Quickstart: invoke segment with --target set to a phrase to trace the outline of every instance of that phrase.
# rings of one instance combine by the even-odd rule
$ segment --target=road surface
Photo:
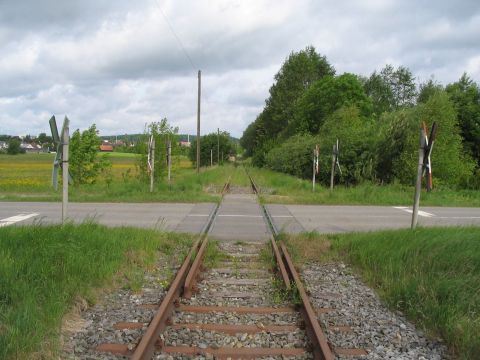
[[[321,233],[334,233],[354,231],[367,231],[383,229],[409,228],[411,220],[411,209],[404,207],[380,206],[332,206],[310,205],[267,205],[277,228],[286,232],[295,233],[303,231],[317,231]],[[76,223],[91,219],[106,226],[131,226],[197,233],[201,231],[214,207],[211,203],[192,204],[186,203],[70,203],[69,207],[69,218]],[[263,235],[267,233],[259,206],[249,196],[232,194],[227,196],[212,230],[212,237],[225,238],[253,232]],[[61,203],[35,202],[0,202],[0,227],[36,223],[46,224],[59,223],[61,219]],[[419,226],[480,225],[480,208],[422,207],[419,216]]]

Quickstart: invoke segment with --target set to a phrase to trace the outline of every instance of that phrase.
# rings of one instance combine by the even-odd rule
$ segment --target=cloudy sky
[[[436,80],[444,84],[457,80],[464,71],[480,84],[480,2],[476,0],[439,1],[375,0],[326,1],[322,0],[115,0],[0,0],[0,134],[36,134],[49,131],[48,120],[53,113],[60,119],[66,114],[70,117],[72,128],[84,129],[94,123],[103,135],[143,132],[144,124],[165,117],[183,133],[196,133],[196,109],[197,69],[202,69],[202,134],[221,128],[238,137],[262,109],[274,76],[289,53],[312,45],[333,64],[338,73],[349,72],[366,75],[388,63],[410,67],[419,82],[424,81],[434,74]],[[169,22],[192,60],[192,65],[169,26]]]

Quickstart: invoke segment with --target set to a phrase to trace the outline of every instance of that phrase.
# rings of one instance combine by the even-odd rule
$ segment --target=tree
[[[221,163],[228,159],[229,155],[235,155],[236,153],[235,146],[231,140],[228,132],[220,132],[219,137],[216,132],[201,137],[200,144],[200,166],[209,166],[211,161],[211,152],[213,149],[213,163],[217,165],[217,145],[219,142],[219,151],[220,149],[219,157]],[[192,162],[196,165],[196,143],[197,139],[194,139],[191,145],[190,150],[189,156]]]
[[[291,137],[282,143],[270,150],[265,156],[266,167],[270,168],[270,169],[303,178],[308,178],[312,176],[312,151],[317,141],[315,137],[309,134],[302,135],[298,134]]]
[[[69,169],[72,175],[75,184],[88,184],[95,183],[100,173],[108,171],[111,166],[110,162],[105,155],[101,157],[98,156],[99,147],[101,143],[95,124],[94,123],[91,127],[81,133],[79,129],[75,130],[70,139],[69,154]]]
[[[369,78],[364,83],[364,87],[367,94],[372,100],[373,104],[374,113],[378,116],[385,112],[389,112],[400,108],[414,106],[417,93],[416,94],[415,78],[408,68],[401,66],[396,69],[391,65],[386,65],[379,73],[373,72]]]
[[[51,136],[47,136],[46,133],[40,133],[37,138],[38,143],[42,145],[42,148],[47,149],[54,148],[53,140]]]
[[[365,180],[372,180],[375,176],[374,171],[376,136],[372,136],[373,124],[366,122],[355,105],[349,105],[340,108],[328,116],[320,130],[320,135],[314,136],[310,134],[298,134],[291,137],[268,152],[266,156],[266,166],[271,169],[304,178],[312,178],[312,151],[316,144],[320,145],[320,156],[319,161],[320,173],[317,177],[318,181],[328,184],[330,179],[332,148],[334,143],[339,139],[340,149],[340,161],[342,169],[342,175],[337,174],[345,184],[355,184]]]
[[[445,91],[436,93],[424,104],[420,104],[413,108],[401,110],[386,116],[382,121],[385,125],[382,131],[382,136],[385,140],[378,146],[379,166],[379,174],[387,164],[391,164],[391,174],[402,183],[410,185],[414,184],[418,160],[418,153],[420,125],[424,120],[430,127],[435,120],[438,125],[438,132],[431,158],[432,158],[434,182],[451,186],[457,186],[472,175],[474,165],[472,159],[465,154],[463,150],[454,107]]]
[[[458,81],[452,84],[447,85],[446,90],[455,107],[458,118],[458,122],[463,140],[463,145],[465,149],[476,161],[479,167],[480,165],[480,89],[478,84],[477,84],[464,73]]]
[[[348,185],[357,184],[365,180],[375,180],[375,170],[376,156],[375,152],[378,138],[374,122],[366,120],[358,106],[354,104],[347,104],[337,110],[327,117],[320,130],[320,147],[321,159],[320,174],[319,178],[327,185],[330,180],[330,169],[332,149],[338,138],[339,142],[339,160],[342,170],[342,175],[337,173],[337,177],[344,183]]]
[[[420,84],[419,89],[419,91],[417,99],[417,103],[425,103],[435,94],[442,91],[443,90],[443,86],[437,82],[431,77],[427,82]]]
[[[401,66],[393,73],[392,77],[390,80],[393,92],[394,100],[394,106],[396,109],[407,106],[414,106],[417,94],[414,76],[408,68]]]
[[[337,110],[344,106],[353,105],[357,106],[362,116],[367,117],[372,113],[372,105],[371,101],[366,95],[360,81],[356,75],[346,73],[338,77],[327,76],[315,82],[303,95],[296,104],[295,122],[296,132],[307,132],[313,134],[317,133],[327,117]]]
[[[149,173],[147,164],[148,152],[148,148],[147,144],[151,135],[153,135],[155,142],[154,169],[154,178],[157,179],[164,178],[167,174],[168,170],[167,163],[167,150],[168,142],[171,142],[171,148],[172,160],[177,153],[179,152],[178,137],[178,127],[174,127],[168,124],[167,118],[163,118],[160,122],[153,122],[148,125],[143,136],[143,139],[138,144],[139,151],[141,154],[139,166],[141,177],[145,180],[149,178]],[[172,161],[172,167],[176,164]]]
[[[374,71],[368,79],[364,83],[364,88],[367,95],[371,98],[373,106],[373,112],[378,116],[386,112],[390,112],[393,107],[394,100],[393,97],[393,92],[389,84],[385,80],[382,75],[377,73]]]
[[[7,154],[11,155],[15,155],[25,153],[25,149],[21,148],[21,141],[17,138],[10,138],[8,142],[7,149]]]
[[[287,129],[289,124],[293,120],[294,106],[297,100],[303,93],[314,81],[318,80],[327,75],[334,75],[335,72],[333,68],[327,61],[325,57],[320,55],[316,52],[314,47],[310,46],[304,50],[291,54],[285,61],[279,71],[275,76],[275,81],[270,90],[270,96],[266,101],[266,105],[263,111],[264,115],[264,126],[265,130],[268,134],[269,138],[276,137]]]
[[[244,131],[242,136],[240,140],[240,144],[243,148],[245,151],[244,155],[245,157],[249,157],[253,155],[253,153],[255,145],[256,134],[257,128],[257,122],[255,121],[251,123],[250,123]]]

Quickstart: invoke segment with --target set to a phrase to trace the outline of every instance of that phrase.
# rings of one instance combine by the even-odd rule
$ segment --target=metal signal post
[[[412,215],[411,229],[415,229],[418,221],[418,213],[420,198],[422,181],[423,177],[426,177],[426,187],[428,192],[432,190],[433,186],[431,159],[431,155],[437,131],[437,126],[436,122],[433,123],[429,138],[427,135],[427,128],[425,122],[423,122],[420,131],[420,137],[419,156],[417,172],[414,201]]]
[[[148,150],[147,161],[148,170],[150,173],[150,192],[153,192],[154,178],[154,167],[155,147],[155,139],[153,135],[154,134],[152,134],[149,140],[148,146]]]
[[[330,187],[330,191],[333,191],[334,185],[335,168],[337,167],[339,171],[340,175],[342,175],[342,171],[339,162],[339,140],[337,139],[335,144],[333,146],[332,155],[331,176]]]
[[[316,174],[320,173],[319,172],[319,146],[318,143],[313,151],[313,171],[312,186],[312,190],[314,193],[315,189]]]
[[[52,178],[52,185],[56,191],[58,187],[58,174],[60,167],[62,170],[62,224],[66,221],[68,213],[68,185],[73,182],[72,178],[69,172],[69,119],[65,116],[61,134],[61,139],[57,127],[55,116],[52,116],[49,121],[53,141],[56,147],[56,155],[53,163]]]

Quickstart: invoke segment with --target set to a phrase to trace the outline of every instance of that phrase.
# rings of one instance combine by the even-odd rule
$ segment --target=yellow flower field
[[[52,167],[55,154],[23,154],[21,155],[0,155],[0,196],[6,192],[30,193],[39,191],[48,193],[53,192],[51,184]],[[112,174],[114,178],[120,178],[129,170],[132,177],[136,174],[136,160],[138,156],[135,154],[122,154],[110,153],[107,155],[112,164]]]

